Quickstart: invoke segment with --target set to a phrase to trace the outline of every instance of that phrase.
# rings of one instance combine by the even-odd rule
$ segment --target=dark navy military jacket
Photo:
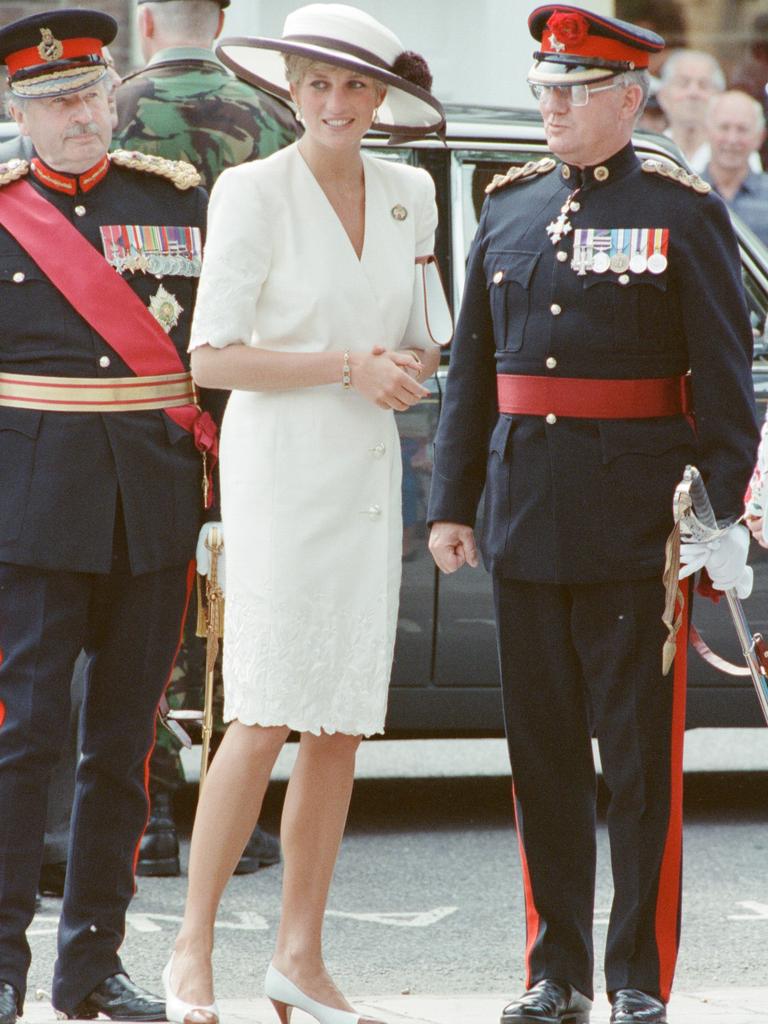
[[[118,493],[122,506],[133,574],[184,564],[193,557],[201,519],[201,460],[190,435],[160,410],[124,413],[44,412],[0,406],[0,561],[57,570],[103,572],[110,570]],[[7,231],[0,227],[0,372],[88,378],[128,377],[134,375],[105,341],[89,327]],[[171,182],[152,175],[112,164],[105,178],[88,191],[71,196],[45,186],[30,174],[26,180],[73,223],[101,253],[100,225],[205,226],[207,196],[201,188],[179,191]],[[194,277],[164,276],[162,282],[150,273],[126,273],[124,277],[146,305],[162,283],[183,308],[178,324],[169,333],[187,366],[187,347],[197,283]]]
[[[721,521],[739,516],[758,443],[751,376],[752,333],[742,287],[737,244],[723,203],[715,194],[700,194],[680,183],[645,171],[629,145],[597,169],[566,166],[507,185],[487,197],[469,259],[464,297],[453,345],[444,404],[437,435],[428,518],[474,525],[478,501],[486,484],[485,522],[482,549],[488,567],[504,576],[523,580],[570,582],[644,578],[662,573],[664,541],[672,528],[672,495],[687,463],[697,464],[704,476],[716,514]],[[671,377],[691,372],[696,428],[682,415],[660,418],[606,420],[498,414],[495,373],[601,379]],[[571,266],[575,229],[634,228],[668,228],[667,268],[661,273],[578,273]],[[568,215],[572,229],[555,246],[545,230],[577,187],[576,206]]]

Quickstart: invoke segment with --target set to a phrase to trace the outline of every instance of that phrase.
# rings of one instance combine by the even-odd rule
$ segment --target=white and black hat
[[[316,3],[298,8],[286,17],[282,38],[247,37],[222,39],[215,50],[220,59],[241,78],[267,91],[292,105],[283,57],[292,54],[351,70],[375,79],[387,86],[387,94],[378,109],[373,128],[395,135],[415,138],[442,131],[445,123],[443,107],[431,93],[432,77],[426,62],[420,55],[405,51],[399,39],[388,29],[367,13],[346,4]]]

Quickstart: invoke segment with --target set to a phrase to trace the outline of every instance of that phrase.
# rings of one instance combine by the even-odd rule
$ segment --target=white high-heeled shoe
[[[264,984],[265,995],[270,999],[282,1024],[289,1024],[291,1009],[295,1007],[314,1017],[321,1024],[374,1024],[383,1024],[354,1012],[338,1009],[319,1002],[308,996],[293,983],[270,964],[267,971]]]
[[[175,1024],[219,1024],[219,1012],[216,1002],[206,1006],[201,1006],[187,1003],[178,997],[171,988],[171,977],[173,958],[173,953],[162,971],[162,982],[164,990],[166,1005],[166,1020]]]

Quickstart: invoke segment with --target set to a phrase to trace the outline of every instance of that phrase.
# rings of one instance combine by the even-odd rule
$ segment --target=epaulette
[[[679,167],[673,167],[655,160],[647,159],[642,163],[642,171],[652,173],[676,182],[693,190],[698,194],[705,195],[712,191],[712,186],[695,173],[690,173]]]
[[[505,175],[496,174],[492,180],[485,188],[486,194],[490,194],[496,190],[513,183],[525,180],[548,173],[556,167],[556,161],[550,157],[545,157],[537,161],[529,161],[521,166],[512,166]]]
[[[154,174],[169,180],[180,190],[186,190],[200,184],[202,180],[200,175],[193,165],[185,161],[170,160],[156,155],[130,150],[118,149],[111,153],[110,157],[113,163],[119,166]]]
[[[15,158],[0,164],[0,187],[7,185],[27,175],[30,169],[30,165],[28,161]]]

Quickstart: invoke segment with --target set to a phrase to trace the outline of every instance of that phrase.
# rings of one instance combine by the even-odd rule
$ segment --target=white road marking
[[[327,916],[332,916],[391,926],[404,927],[426,927],[432,925],[456,912],[459,908],[455,906],[445,906],[422,912],[345,912],[330,910],[326,912]]]
[[[768,920],[768,904],[755,901],[748,900],[737,902],[737,905],[751,911],[753,913],[729,915],[728,920],[746,920],[750,921],[763,920]]]

